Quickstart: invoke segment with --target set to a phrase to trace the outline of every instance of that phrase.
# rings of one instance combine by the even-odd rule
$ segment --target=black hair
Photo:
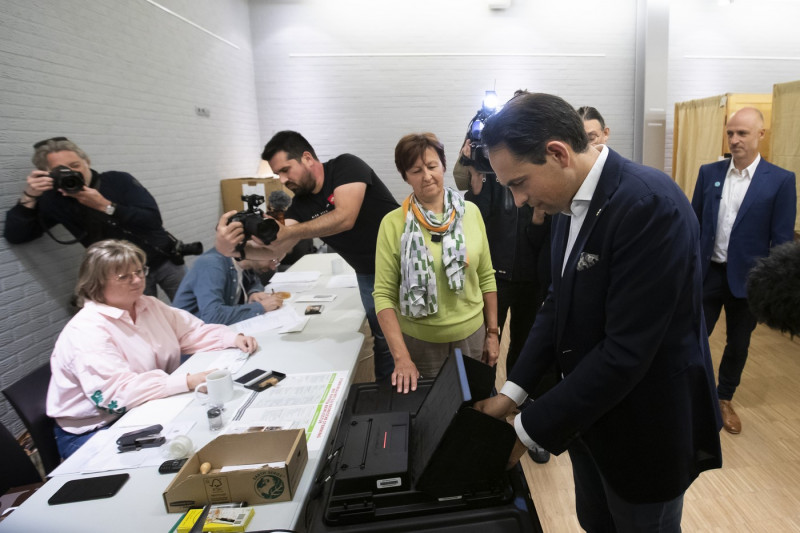
[[[284,130],[275,134],[265,146],[261,156],[262,160],[269,161],[278,151],[285,151],[288,159],[300,160],[304,152],[309,152],[314,159],[318,159],[313,148],[307,140],[300,134],[294,131]]]
[[[605,122],[602,116],[599,111],[595,108],[590,106],[583,106],[578,108],[577,112],[583,121],[596,120],[599,122],[601,131],[605,129]]]

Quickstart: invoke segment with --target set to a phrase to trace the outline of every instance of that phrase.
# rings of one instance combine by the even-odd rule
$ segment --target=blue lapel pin
[[[715,182],[714,186],[716,187],[720,187],[721,183],[718,181],[716,182]]]

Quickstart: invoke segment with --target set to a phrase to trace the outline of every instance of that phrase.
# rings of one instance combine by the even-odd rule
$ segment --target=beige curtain
[[[675,108],[672,177],[691,200],[700,166],[718,160],[721,153],[721,141],[726,119],[726,95],[721,95],[706,98],[676,103]]]
[[[773,85],[772,118],[771,155],[771,162],[781,167],[794,172],[798,181],[798,190],[800,190],[800,81]],[[800,232],[800,216],[795,220],[795,233]],[[800,213],[800,200],[797,207]]]

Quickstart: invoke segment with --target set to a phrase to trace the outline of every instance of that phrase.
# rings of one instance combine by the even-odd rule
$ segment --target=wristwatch
[[[487,327],[486,330],[487,335],[490,334],[495,334],[499,336],[499,328],[495,327]]]
[[[110,216],[113,216],[115,212],[116,208],[116,204],[112,202],[113,203],[108,204],[105,209],[105,213]]]

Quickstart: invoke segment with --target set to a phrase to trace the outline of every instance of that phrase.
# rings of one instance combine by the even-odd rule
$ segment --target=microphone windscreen
[[[800,335],[800,241],[785,243],[773,248],[768,256],[760,259],[749,273],[747,281],[747,298],[751,310],[759,322],[765,324],[771,328],[790,333],[791,336]]]

